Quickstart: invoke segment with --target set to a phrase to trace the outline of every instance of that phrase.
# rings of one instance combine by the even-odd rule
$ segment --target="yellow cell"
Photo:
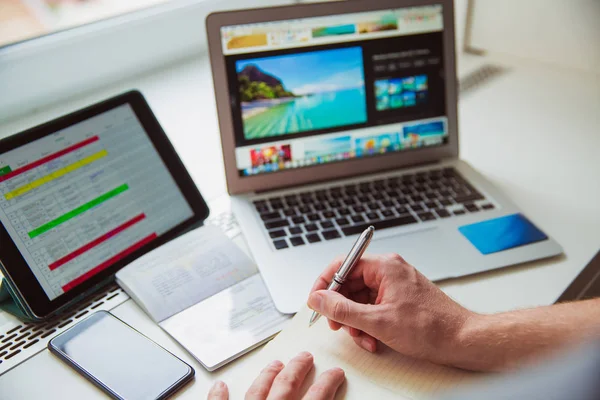
[[[33,189],[41,186],[78,169],[108,155],[107,150],[102,150],[83,159],[69,165],[34,181],[5,194],[5,198],[9,200],[26,193]]]

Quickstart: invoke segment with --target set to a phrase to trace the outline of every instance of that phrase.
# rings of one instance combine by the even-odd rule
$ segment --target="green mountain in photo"
[[[243,70],[238,73],[238,81],[239,83],[241,102],[251,102],[256,100],[275,99],[289,97],[297,97],[294,93],[286,90],[281,80],[263,71],[255,65],[247,65]]]

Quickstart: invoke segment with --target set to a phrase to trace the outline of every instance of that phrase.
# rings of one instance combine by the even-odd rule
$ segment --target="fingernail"
[[[314,292],[309,296],[308,305],[311,309],[315,311],[320,312],[321,310],[322,297],[320,293]]]
[[[217,381],[216,383],[215,381],[214,388],[219,389],[224,389],[226,385],[225,384],[223,381]]]
[[[361,346],[371,353],[373,353],[375,352],[375,348],[374,343],[366,338],[363,338],[361,341]]]
[[[311,353],[304,351],[306,352],[302,352],[298,354],[298,357],[307,358],[311,358],[313,357]]]
[[[270,363],[270,367],[276,368],[278,369],[282,367],[283,365],[283,363],[282,362],[278,360],[275,360]]]

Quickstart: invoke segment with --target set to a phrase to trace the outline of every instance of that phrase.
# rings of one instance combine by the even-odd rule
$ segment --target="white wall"
[[[600,0],[475,0],[472,38],[471,45],[476,48],[480,48],[492,53],[500,53],[530,59],[561,66],[600,73]]]

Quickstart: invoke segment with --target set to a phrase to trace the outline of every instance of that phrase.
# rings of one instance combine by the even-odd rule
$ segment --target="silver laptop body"
[[[453,1],[427,1],[380,0],[324,3],[218,13],[207,17],[207,30],[228,189],[236,217],[279,311],[293,314],[306,302],[307,294],[318,275],[337,256],[347,253],[358,235],[366,226],[375,225],[376,231],[368,253],[398,253],[431,280],[459,277],[562,253],[560,246],[551,238],[484,256],[457,228],[490,219],[519,213],[519,208],[458,156],[457,89],[454,48]]]

